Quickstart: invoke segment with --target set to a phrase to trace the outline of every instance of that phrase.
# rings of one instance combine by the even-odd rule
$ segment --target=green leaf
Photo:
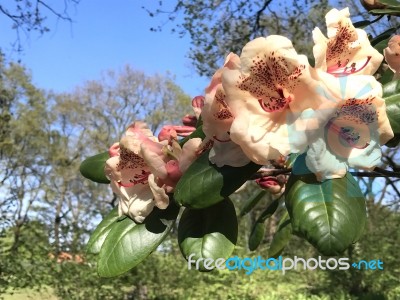
[[[267,193],[267,191],[263,190],[258,190],[253,196],[247,199],[240,212],[239,216],[242,217],[252,210],[257,204]]]
[[[98,274],[102,277],[112,277],[120,275],[135,267],[152,253],[161,243],[165,238],[173,226],[179,212],[179,208],[172,200],[166,210],[161,210],[155,207],[152,213],[148,216],[142,224],[138,224],[129,218],[117,221],[110,231],[105,240],[100,251],[98,261]]]
[[[380,3],[391,7],[399,7],[400,9],[400,2],[396,0],[379,0]]]
[[[397,28],[391,28],[389,29],[388,29],[373,39],[372,39],[370,43],[374,47],[380,43],[381,42],[389,38],[390,38],[391,35],[396,32]]]
[[[183,213],[180,219],[178,229],[178,240],[181,251],[184,257],[188,260],[189,256],[193,254],[190,261],[209,258],[215,259],[220,258],[227,259],[233,251],[237,240],[238,230],[238,226],[235,209],[232,203],[229,199],[225,199],[214,206],[199,210],[186,208]],[[203,271],[208,270],[204,267],[203,260],[199,264],[199,269]]]
[[[105,163],[109,156],[108,152],[104,152],[88,158],[83,161],[80,166],[80,171],[83,176],[95,182],[107,184],[111,182],[106,178],[104,171]]]
[[[383,54],[383,50],[388,47],[388,44],[389,38],[387,38],[377,43],[374,47],[379,53]]]
[[[298,153],[291,153],[288,158],[286,163],[287,167],[288,168],[292,168],[294,163],[296,160],[299,155],[300,157],[300,154]]]
[[[388,84],[386,83],[392,82],[393,77],[394,75],[393,71],[388,68],[382,75],[382,76],[379,80],[379,82],[383,85]]]
[[[366,27],[372,23],[373,23],[373,21],[365,20],[361,20],[363,21],[354,22],[353,25],[356,28],[361,28],[361,29],[365,27]]]
[[[275,258],[280,255],[290,240],[292,236],[292,230],[291,221],[287,212],[282,218],[278,226],[278,230],[277,231],[274,235],[273,239],[268,250],[268,257],[273,257]]]
[[[274,214],[278,207],[280,202],[280,200],[282,197],[281,195],[280,197],[272,201],[268,206],[263,212],[257,220],[257,222],[265,222],[265,220],[269,218]]]
[[[91,235],[86,248],[87,253],[95,254],[99,253],[104,241],[111,230],[116,224],[116,223],[119,218],[118,211],[118,207],[115,207],[99,224]]]
[[[277,209],[278,208],[281,197],[277,199],[273,200],[258,218],[254,224],[251,231],[249,239],[249,248],[252,252],[253,251],[258,248],[258,247],[261,243],[265,235],[265,221],[274,214]]]
[[[386,84],[383,87],[383,96],[385,100],[386,104],[386,110],[389,121],[394,133],[396,134],[400,134],[400,80],[396,80]]]
[[[337,179],[327,180],[321,183],[306,174],[291,175],[286,187],[286,206],[288,210],[292,224],[293,232],[307,240],[324,255],[339,255],[351,245],[358,240],[362,233],[365,225],[366,217],[366,209],[365,200],[359,186],[350,173],[347,173],[345,177]],[[296,159],[294,169],[299,170],[305,166],[296,167],[297,164],[304,164],[305,154]],[[303,171],[311,172],[308,169]]]
[[[228,197],[253,175],[260,167],[252,162],[242,167],[233,167],[229,166],[217,167],[208,161],[209,151],[206,151],[195,161],[191,165],[181,178],[175,189],[174,197],[178,203],[186,207],[199,209],[208,207],[217,203]]]
[[[374,9],[369,11],[370,13],[379,15],[381,14],[398,15],[400,14],[400,10],[395,8],[385,8],[381,9]]]
[[[253,226],[249,237],[248,246],[250,251],[253,251],[257,249],[263,240],[265,235],[265,226],[264,222],[255,222]]]

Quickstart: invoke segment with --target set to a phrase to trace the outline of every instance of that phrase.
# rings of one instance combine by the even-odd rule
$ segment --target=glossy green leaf
[[[361,29],[371,24],[374,21],[365,20],[361,20],[363,21],[354,22],[353,25],[356,28],[361,28]]]
[[[253,226],[249,237],[248,246],[250,251],[253,251],[257,249],[263,240],[265,235],[265,226],[264,222],[255,222]]]
[[[393,77],[394,75],[393,71],[389,68],[382,74],[382,76],[379,80],[379,81],[382,85],[386,85],[387,83],[392,82]]]
[[[80,171],[83,176],[95,182],[102,183],[110,183],[110,182],[106,177],[104,171],[105,163],[109,156],[108,152],[104,152],[88,158],[83,161],[80,166]]]
[[[400,134],[400,80],[396,80],[398,81],[393,81],[388,83],[383,86],[383,96],[385,100],[386,106],[386,111],[392,128],[394,133]]]
[[[274,214],[278,207],[280,202],[281,197],[279,197],[279,198],[272,201],[259,217],[257,220],[257,222],[264,222]]]
[[[351,245],[358,240],[364,229],[366,218],[366,209],[365,200],[359,186],[350,173],[347,173],[345,177],[337,179],[327,180],[321,183],[315,180],[315,176],[307,176],[309,171],[304,168],[304,154],[296,160],[294,168],[298,172],[303,168],[305,174],[291,175],[287,184],[285,193],[286,204],[291,220],[293,232],[309,241],[318,251],[325,255],[339,255]]]
[[[210,258],[215,260],[219,258],[227,259],[233,251],[237,240],[238,230],[238,226],[235,209],[232,203],[228,198],[210,207],[203,209],[192,209],[186,208],[183,213],[180,219],[178,229],[178,242],[183,255],[187,260],[191,255],[191,261]],[[207,270],[204,266],[203,261],[199,261],[199,269],[203,271]]]
[[[400,9],[396,8],[385,8],[381,9],[374,9],[369,11],[370,13],[379,15],[383,14],[396,15],[400,15]]]
[[[99,253],[104,241],[111,230],[116,223],[119,218],[118,213],[118,209],[116,206],[99,224],[91,235],[87,245],[87,253],[95,254]]]
[[[264,238],[265,234],[265,221],[274,214],[277,209],[278,208],[281,197],[280,198],[273,200],[263,212],[257,219],[253,226],[249,237],[249,241],[248,245],[250,250],[253,251],[258,248]]]
[[[391,35],[396,32],[397,29],[395,28],[390,28],[388,29],[373,39],[372,39],[370,43],[374,47],[380,43],[381,42],[389,38],[390,38]]]
[[[388,47],[388,44],[389,38],[387,38],[377,43],[374,47],[379,53],[383,54],[383,50]]]
[[[205,208],[215,204],[230,196],[235,191],[257,171],[261,167],[253,163],[250,163],[242,167],[233,167],[229,166],[217,167],[208,161],[209,151],[206,151],[195,161],[191,165],[181,178],[175,189],[174,197],[179,204],[191,208]]]
[[[129,218],[126,218],[116,223],[109,232],[101,248],[98,259],[98,272],[101,277],[112,277],[120,275],[126,272],[136,266],[146,258],[158,247],[168,234],[174,224],[179,212],[179,207],[172,202],[165,211],[155,208],[152,213],[148,216],[142,224],[138,224]]]
[[[400,8],[400,1],[396,0],[379,0],[380,3],[391,7],[396,7]]]
[[[288,158],[286,164],[287,168],[292,168],[295,161],[300,154],[296,153],[291,153]]]
[[[239,216],[242,217],[252,210],[267,193],[267,191],[263,190],[257,190],[255,194],[246,200],[240,212]]]
[[[290,240],[292,236],[292,230],[291,221],[288,214],[286,213],[282,218],[278,226],[277,232],[275,233],[272,241],[268,250],[268,257],[273,257],[275,258],[279,256],[282,252]]]

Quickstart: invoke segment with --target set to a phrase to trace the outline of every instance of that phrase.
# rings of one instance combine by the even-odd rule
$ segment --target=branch
[[[362,171],[356,171],[350,172],[353,176],[362,177],[371,177],[375,178],[379,177],[390,178],[400,178],[400,173],[387,170],[377,167],[374,171],[370,172]],[[272,169],[262,168],[249,179],[252,180],[268,176],[275,176],[283,174],[287,174],[291,173],[292,169],[291,168],[277,169]]]
[[[255,22],[253,26],[253,33],[257,32],[257,31],[260,27],[259,25],[261,16],[264,11],[265,11],[268,6],[272,1],[273,0],[268,0],[266,1],[265,1],[262,7],[258,10],[256,14],[256,18]]]

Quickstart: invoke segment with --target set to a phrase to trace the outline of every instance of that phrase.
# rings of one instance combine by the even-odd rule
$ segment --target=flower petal
[[[220,167],[226,165],[236,167],[240,167],[245,165],[249,163],[250,159],[246,156],[240,146],[231,141],[225,142],[221,142],[215,141],[211,149],[209,154],[209,158],[210,162]]]
[[[288,126],[293,125],[300,116],[303,110],[309,108],[317,108],[322,100],[322,96],[318,92],[318,80],[317,75],[309,65],[306,57],[296,53],[291,42],[286,37],[272,35],[265,38],[258,38],[248,43],[243,49],[241,57],[241,66],[232,69],[226,68],[222,76],[222,84],[227,96],[227,103],[230,108],[234,118],[230,131],[230,136],[233,142],[238,143],[247,156],[254,162],[260,164],[267,164],[269,160],[278,158],[282,155],[287,155],[292,152],[304,151],[308,144],[299,144],[289,137]]]
[[[193,138],[191,139],[190,139],[183,145],[181,155],[180,153],[179,160],[179,168],[182,174],[183,173],[184,173],[192,163],[198,156],[198,151],[202,141],[200,138]]]
[[[307,166],[310,171],[314,173],[319,181],[323,181],[328,179],[339,178],[343,177],[347,171],[347,165],[342,161],[341,161],[333,154],[327,149],[327,146],[323,138],[319,138],[313,143],[309,147],[305,161]]]
[[[363,74],[370,75],[374,74],[381,64],[383,57],[377,50],[372,47],[365,31],[361,29],[355,29],[349,17],[350,17],[349,8],[341,10],[333,9],[327,13],[326,20],[328,35],[328,39],[324,37],[320,30],[317,27],[313,32],[313,37],[315,45],[313,50],[316,63],[315,67],[320,68],[336,76],[345,76],[353,74]]]
[[[141,153],[145,162],[150,169],[151,173],[155,174],[155,176],[163,179],[167,177],[167,171],[165,167],[165,163],[169,160],[163,148],[167,146],[161,143],[147,140],[141,144]]]
[[[153,174],[149,174],[149,186],[151,190],[154,197],[155,204],[158,208],[162,209],[166,209],[168,207],[169,203],[169,198],[164,188],[159,186],[156,182],[155,178]]]

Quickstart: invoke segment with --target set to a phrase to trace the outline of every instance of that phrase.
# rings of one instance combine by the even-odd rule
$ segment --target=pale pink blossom
[[[316,108],[321,104],[323,95],[318,94],[319,82],[315,72],[310,66],[306,56],[297,54],[290,40],[282,36],[272,35],[265,38],[258,38],[246,44],[242,51],[239,62],[232,67],[224,70],[222,76],[222,83],[226,96],[226,102],[230,109],[233,119],[230,129],[230,137],[232,141],[239,145],[250,160],[261,165],[268,164],[270,160],[275,159],[293,152],[302,152],[307,146],[307,138],[304,134],[305,130],[309,125],[307,120],[299,118],[306,109]],[[289,137],[289,131],[293,129],[299,131],[295,138]]]
[[[379,67],[383,58],[381,54],[374,48],[370,44],[367,34],[364,30],[355,28],[350,19],[349,8],[341,10],[333,9],[328,12],[326,16],[327,32],[327,39],[323,34],[319,28],[315,28],[313,32],[314,46],[313,50],[315,59],[315,67],[336,76],[343,76],[355,74],[373,75]]]
[[[214,74],[209,85],[205,90],[205,100],[201,115],[203,123],[202,129],[206,136],[201,147],[209,147],[211,148],[209,156],[210,161],[220,167],[224,165],[228,165],[236,167],[242,166],[250,162],[250,161],[245,155],[239,145],[231,141],[230,134],[230,129],[234,118],[228,106],[225,92],[222,85],[222,74],[225,70],[234,68],[241,62],[237,55],[230,53],[226,59],[223,67]]]
[[[175,142],[173,146],[168,145],[168,141],[159,142],[144,122],[135,122],[129,127],[119,143],[112,145],[109,151],[111,157],[106,161],[105,172],[106,176],[110,179],[113,192],[118,195],[119,199],[118,209],[120,215],[126,215],[140,223],[149,215],[155,206],[161,209],[165,209],[169,204],[169,200],[168,193],[172,192],[180,177],[196,157],[196,151],[200,143],[200,139],[190,139],[182,148]]]
[[[394,78],[392,79],[400,79],[400,35],[395,35],[390,39],[388,43],[388,47],[384,49],[384,56],[386,61],[389,66],[389,67],[394,73]]]
[[[384,144],[393,137],[393,132],[386,114],[385,102],[382,98],[382,88],[379,82],[372,76],[381,64],[383,56],[371,46],[364,30],[355,29],[350,20],[348,9],[338,10],[333,8],[326,16],[328,32],[328,38],[325,38],[318,28],[313,31],[315,45],[313,50],[316,61],[315,67],[323,88],[320,92],[326,99],[312,115],[323,125],[312,132],[306,158],[306,164],[309,169],[316,174],[318,180],[322,181],[327,179],[344,177],[349,167],[359,168],[371,170],[380,162],[381,154],[380,145]]]

